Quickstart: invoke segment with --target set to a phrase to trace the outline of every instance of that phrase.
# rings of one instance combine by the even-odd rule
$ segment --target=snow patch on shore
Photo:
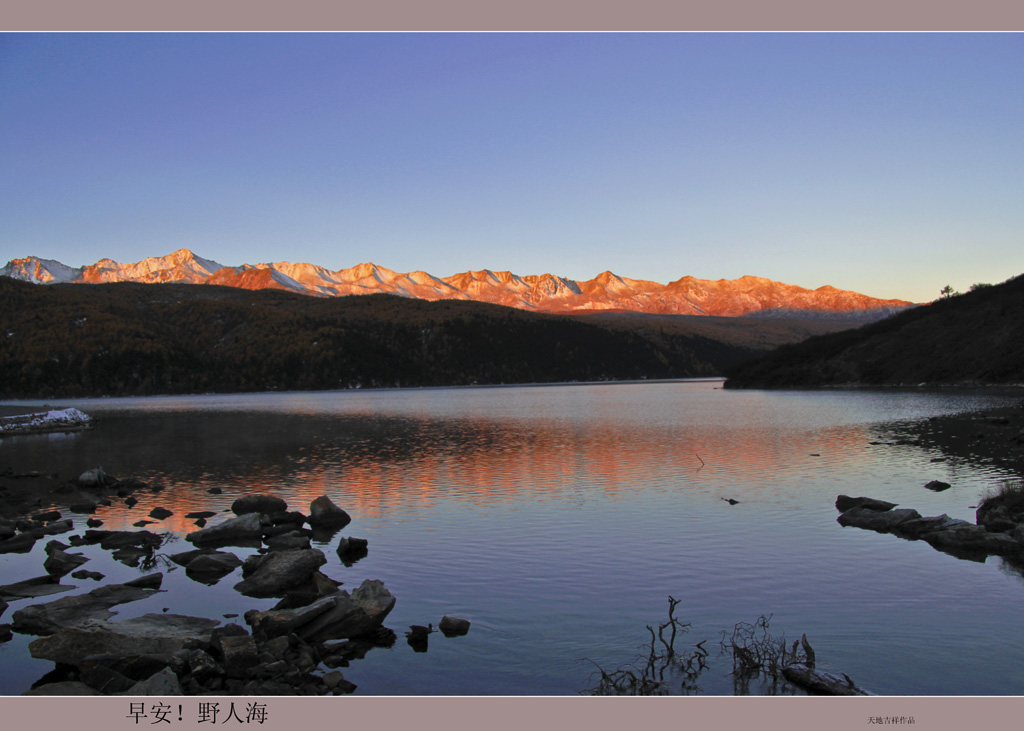
[[[13,431],[34,430],[46,428],[73,427],[81,427],[89,425],[91,420],[88,415],[74,408],[69,408],[60,410],[52,410],[45,412],[0,418],[0,434]]]

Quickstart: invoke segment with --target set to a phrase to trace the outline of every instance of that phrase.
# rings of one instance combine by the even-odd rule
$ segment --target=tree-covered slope
[[[753,349],[676,331],[638,332],[643,328],[606,326],[569,317],[531,313],[490,304],[461,301],[431,302],[389,295],[316,298],[275,290],[252,291],[208,285],[116,283],[85,286],[71,284],[35,285],[0,276],[0,398],[32,398],[364,387],[422,386],[686,377],[721,374],[723,364],[751,354]]]
[[[836,385],[956,384],[963,383],[995,384],[1024,383],[1024,276],[1019,276],[1000,285],[980,287],[966,294],[951,296],[860,328],[811,338],[797,344],[785,345],[759,358],[735,366],[728,371],[727,388],[810,387]]]

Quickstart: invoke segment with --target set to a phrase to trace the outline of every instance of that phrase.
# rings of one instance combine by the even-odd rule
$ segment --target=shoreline
[[[1024,399],[1016,405],[918,419],[898,425],[893,431],[901,438],[919,445],[937,449],[947,456],[961,461],[994,465],[1012,472],[1024,480]]]

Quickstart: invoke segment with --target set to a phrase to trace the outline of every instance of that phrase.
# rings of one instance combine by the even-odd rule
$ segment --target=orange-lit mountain
[[[164,257],[151,257],[129,265],[106,259],[80,269],[33,256],[12,260],[0,270],[0,275],[36,283],[73,282],[93,283],[127,281],[147,283],[172,282],[227,285],[251,290],[273,288],[326,297],[385,292],[424,300],[469,299],[535,311],[556,313],[618,311],[664,314],[733,316],[776,313],[878,319],[913,305],[903,300],[883,300],[829,286],[813,290],[748,275],[735,280],[704,280],[687,276],[667,284],[629,279],[607,271],[590,280],[579,282],[550,274],[521,276],[509,272],[471,271],[440,279],[423,271],[400,273],[369,263],[334,271],[313,264],[281,262],[226,267],[182,249]]]

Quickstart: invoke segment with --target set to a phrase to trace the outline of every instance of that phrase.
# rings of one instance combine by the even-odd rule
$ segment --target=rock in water
[[[439,628],[446,637],[460,636],[468,634],[470,626],[470,621],[460,618],[444,616],[440,622]]]
[[[81,474],[78,479],[78,483],[83,486],[91,487],[100,486],[105,486],[113,484],[118,481],[106,473],[101,467],[96,467]]]
[[[236,540],[262,539],[263,528],[260,513],[249,513],[209,527],[203,528],[187,535],[184,539],[195,544],[206,543],[225,542]]]
[[[842,494],[837,497],[835,505],[840,512],[844,512],[852,508],[859,507],[881,512],[887,511],[897,506],[897,504],[867,497],[850,497]]]
[[[267,597],[280,596],[290,588],[307,582],[318,569],[327,562],[324,553],[317,549],[295,549],[274,552],[262,555],[254,555],[243,564],[243,573],[247,578],[235,585],[235,589],[245,595],[255,597]]]
[[[310,515],[308,521],[310,525],[335,528],[342,528],[352,521],[348,513],[333,503],[328,496],[324,495],[315,499],[310,505]]]

